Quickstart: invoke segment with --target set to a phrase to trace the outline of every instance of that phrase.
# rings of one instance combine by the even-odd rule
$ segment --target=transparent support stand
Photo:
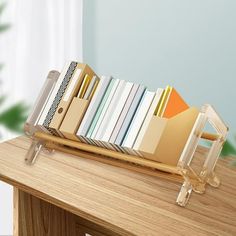
[[[187,142],[177,165],[181,173],[185,180],[182,186],[176,201],[178,205],[185,206],[187,203],[191,193],[193,189],[193,191],[201,194],[205,192],[205,186],[207,183],[214,187],[218,187],[220,184],[220,180],[216,175],[214,171],[217,160],[221,152],[224,142],[225,142],[228,129],[213,108],[213,107],[207,104],[203,106],[200,112]],[[194,161],[196,150],[199,145],[201,138],[212,142],[211,146],[200,170],[196,170],[194,165]],[[216,134],[205,133],[204,129],[207,123],[209,123],[213,128]]]
[[[31,165],[33,165],[35,162],[38,156],[44,145],[43,142],[42,142],[38,140],[33,140],[29,149],[26,155],[25,160],[26,164]]]
[[[216,163],[220,154],[227,135],[228,129],[227,127],[213,108],[213,107],[208,104],[203,106],[199,113],[179,160],[177,166],[169,166],[162,163],[153,162],[150,165],[150,160],[142,160],[142,166],[154,168],[163,171],[163,170],[171,173],[180,175],[183,177],[184,181],[176,200],[177,204],[184,207],[188,201],[192,191],[201,194],[205,192],[206,183],[214,187],[218,187],[220,185],[220,181],[214,171]],[[26,163],[30,165],[34,164],[41,150],[46,150],[48,153],[54,150],[49,149],[47,144],[50,142],[61,146],[66,145],[67,147],[78,148],[77,146],[78,142],[72,142],[69,140],[65,140],[61,138],[57,139],[49,137],[47,141],[42,138],[41,139],[34,137],[37,136],[31,133],[30,136],[33,140],[25,159]],[[200,144],[200,140],[206,140],[211,142],[212,144],[210,148],[208,148],[208,154],[200,165],[196,165],[197,153],[196,151]],[[118,157],[114,157],[114,153],[105,152],[109,154],[108,157],[112,157],[121,160],[132,162],[135,164],[140,164],[140,162],[136,161],[137,157],[128,156],[120,153]],[[205,132],[205,128],[208,123],[214,129],[214,133]],[[92,149],[90,144],[88,148],[83,146],[82,151]],[[26,129],[33,130],[28,124]],[[30,131],[25,130],[27,135]],[[94,150],[93,153],[97,153]]]

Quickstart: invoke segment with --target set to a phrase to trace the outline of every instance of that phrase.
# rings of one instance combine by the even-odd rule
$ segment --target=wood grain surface
[[[52,204],[42,200],[30,194],[14,188],[14,202],[19,203],[15,205],[14,213],[18,220],[13,224],[15,225],[14,236],[84,236],[88,235],[95,236],[116,236],[118,235],[97,225],[81,218],[63,209]]]
[[[236,235],[236,172],[235,168],[229,166],[226,160],[220,160],[216,167],[216,172],[221,179],[222,185],[217,189],[208,186],[205,194],[201,195],[193,193],[186,208],[182,208],[176,205],[175,201],[181,185],[180,183],[159,177],[150,176],[125,169],[101,163],[97,161],[62,153],[57,151],[52,154],[48,154],[42,153],[34,166],[29,166],[24,163],[25,154],[30,145],[30,140],[24,136],[4,143],[0,144],[0,179],[18,188],[23,191],[72,213],[84,219],[120,235],[154,235]]]

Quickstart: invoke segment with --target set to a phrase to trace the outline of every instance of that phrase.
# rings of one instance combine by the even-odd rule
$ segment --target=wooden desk
[[[95,161],[57,152],[50,155],[42,153],[34,166],[27,166],[24,162],[24,158],[31,141],[25,136],[0,144],[0,179],[14,186],[14,235],[27,236],[47,236],[52,235],[59,236],[90,235],[95,236],[114,235],[138,235],[142,236],[173,235],[236,235],[236,168],[229,167],[226,160],[220,160],[215,171],[220,177],[223,183],[218,190],[207,186],[207,194],[201,195],[193,193],[189,203],[185,209],[174,204],[181,185],[169,180],[149,176],[132,171],[112,166]]]

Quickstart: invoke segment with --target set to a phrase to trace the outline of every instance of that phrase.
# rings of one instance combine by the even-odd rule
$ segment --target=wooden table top
[[[4,143],[0,144],[0,179],[19,188],[20,189],[49,202],[122,235],[154,235],[236,235],[236,168],[230,167],[225,160],[219,160],[216,168],[216,172],[221,179],[222,183],[218,189],[207,186],[206,194],[200,195],[192,192],[188,205],[184,208],[176,205],[175,202],[181,184],[158,177],[154,177],[91,160],[62,153],[57,151],[50,155],[44,153],[40,154],[39,158],[34,166],[29,166],[24,163],[24,159],[27,151],[30,145],[30,140],[23,136]]]

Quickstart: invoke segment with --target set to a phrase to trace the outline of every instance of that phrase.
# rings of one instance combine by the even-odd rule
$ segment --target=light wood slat
[[[203,132],[201,136],[201,138],[211,141],[216,141],[219,137],[219,135],[218,134],[214,134],[206,132]]]
[[[220,160],[216,168],[216,172],[222,181],[222,185],[217,189],[207,186],[206,194],[200,195],[193,193],[186,208],[182,208],[174,204],[180,187],[179,183],[166,179],[150,176],[125,169],[109,165],[92,160],[62,153],[57,151],[51,155],[45,154],[41,154],[34,166],[27,166],[24,162],[25,155],[30,144],[29,138],[21,137],[0,145],[0,178],[5,181],[33,195],[51,203],[114,232],[123,235],[203,235],[234,235],[236,232],[236,188],[235,184],[236,180],[236,173],[235,168],[228,167],[226,162]],[[204,152],[200,150],[199,155],[203,155]]]
[[[183,177],[179,175],[158,170],[153,168],[141,166],[133,163],[129,163],[129,162],[111,158],[94,154],[95,153],[89,153],[84,151],[72,149],[72,148],[60,146],[61,145],[56,145],[52,143],[50,143],[46,145],[46,147],[51,149],[56,150],[63,152],[81,157],[97,161],[111,165],[127,169],[136,171],[140,173],[148,174],[148,175],[161,177],[167,179],[181,183],[183,183]]]
[[[163,163],[159,163],[151,160],[149,160],[131,155],[126,154],[115,151],[114,151],[100,147],[95,146],[79,142],[50,135],[45,133],[37,132],[33,135],[37,138],[47,141],[53,142],[61,144],[80,149],[80,150],[87,151],[91,153],[98,153],[105,156],[114,158],[119,160],[128,161],[144,166],[158,169],[162,171],[168,172],[170,173],[179,174],[179,172],[176,166],[171,166]]]

